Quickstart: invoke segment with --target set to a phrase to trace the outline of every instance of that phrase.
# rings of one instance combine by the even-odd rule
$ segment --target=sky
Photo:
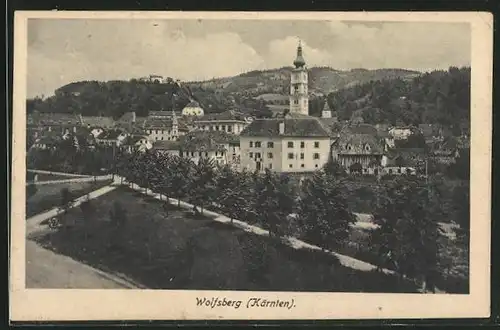
[[[291,66],[294,59],[299,38],[302,43],[307,66],[329,66],[336,69],[345,70],[356,68],[402,68],[418,70],[446,69],[450,66],[470,66],[470,53],[471,33],[468,23],[397,22],[249,20],[207,20],[185,19],[180,20],[110,19],[28,19],[28,97],[53,95],[55,89],[71,82],[85,80],[128,80],[154,74],[189,81],[236,75],[246,71]]]

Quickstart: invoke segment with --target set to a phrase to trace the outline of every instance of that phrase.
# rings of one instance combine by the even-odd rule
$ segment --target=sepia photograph
[[[11,232],[11,312],[21,319],[231,319],[441,317],[488,316],[489,310],[492,35],[492,16],[484,13],[179,13],[17,12],[15,25],[13,162]]]

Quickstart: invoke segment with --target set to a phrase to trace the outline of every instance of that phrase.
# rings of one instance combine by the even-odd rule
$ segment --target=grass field
[[[36,194],[26,198],[26,218],[30,217],[37,214],[50,209],[58,205],[61,197],[61,189],[68,188],[75,198],[77,198],[99,188],[110,184],[112,180],[105,180],[107,181],[87,182],[81,182],[47,184],[43,185],[36,185]]]
[[[207,218],[195,219],[182,210],[171,207],[169,211],[164,210],[162,202],[142,195],[125,187],[121,187],[92,201],[93,214],[85,219],[80,208],[73,209],[65,216],[77,224],[73,227],[59,230],[37,238],[38,244],[105,271],[120,273],[151,288],[174,289],[260,290],[291,291],[379,292],[415,292],[415,287],[410,283],[376,272],[362,272],[341,266],[336,258],[318,251],[304,250],[295,250],[269,238],[257,236]],[[115,201],[119,201],[126,211],[126,223],[120,227],[110,221],[110,212]]]

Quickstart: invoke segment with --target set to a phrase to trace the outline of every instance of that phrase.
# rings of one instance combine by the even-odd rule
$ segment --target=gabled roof
[[[375,135],[369,134],[354,134],[350,133],[342,132],[339,138],[335,141],[335,145],[337,150],[340,154],[349,154],[353,155],[362,154],[375,154],[379,155],[384,153],[384,141]]]
[[[83,124],[84,125],[89,125],[92,127],[106,127],[104,128],[112,127],[116,124],[112,117],[96,116],[82,116]]]
[[[235,136],[222,131],[194,131],[180,137],[179,141],[180,145],[180,149],[188,151],[224,151],[224,144],[232,144],[238,141],[238,137]]]
[[[193,100],[187,104],[184,108],[201,108],[199,103],[197,101]]]
[[[124,133],[120,130],[110,129],[112,130],[106,130],[97,136],[97,139],[102,140],[116,140],[120,134]]]
[[[300,118],[282,118],[260,119],[255,120],[246,127],[240,134],[240,136],[259,137],[276,137],[280,136],[287,137],[329,137],[330,135],[329,131],[322,125],[318,118],[308,116]],[[280,123],[284,123],[284,134],[280,134],[279,129]]]
[[[160,141],[155,141],[153,144],[153,148],[159,150],[178,150],[180,147],[180,142],[178,141],[174,141],[158,140]]]
[[[141,135],[130,135],[132,136],[128,136],[124,142],[125,145],[134,145],[138,142],[143,139],[148,139],[147,136]]]

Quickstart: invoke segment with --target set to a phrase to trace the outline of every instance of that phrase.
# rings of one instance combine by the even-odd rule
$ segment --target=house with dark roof
[[[370,174],[375,174],[377,168],[381,166],[384,153],[384,139],[377,136],[377,134],[372,134],[353,132],[348,129],[342,130],[339,137],[332,145],[332,159],[337,162],[349,172],[356,172]]]
[[[240,153],[240,140],[234,135],[219,131],[193,131],[179,138],[177,147],[179,157],[188,158],[196,163],[202,158],[208,158],[213,159],[215,163],[220,165],[227,164],[233,165],[237,169],[239,165]],[[173,148],[170,144],[167,148]]]
[[[125,139],[130,135],[122,130],[116,129],[108,129],[110,130],[105,130],[96,137],[95,136],[95,140],[96,144],[101,145],[105,145],[110,146],[114,145],[117,146],[121,146],[125,140]]]
[[[145,132],[149,137],[153,141],[174,141],[178,140],[180,136],[185,135],[189,130],[187,126],[186,121],[181,118],[177,120],[177,116],[174,111],[170,116],[161,116],[155,115],[151,117],[148,117],[144,123],[143,128]]]
[[[242,130],[252,122],[253,118],[241,112],[233,110],[229,110],[224,112],[219,113],[207,114],[197,118],[193,121],[195,128],[200,130],[211,131],[221,131],[229,133],[238,135]]]
[[[153,144],[152,143],[148,137],[143,135],[128,135],[124,140],[122,144],[122,146],[126,151],[131,152],[137,151],[142,152],[144,152],[153,148]]]
[[[396,175],[401,175],[405,174],[410,175],[416,175],[420,169],[421,171],[425,165],[425,161],[427,156],[427,151],[423,148],[393,148],[386,152],[383,159],[382,163],[383,167],[383,174]]]
[[[449,137],[441,141],[436,141],[435,143],[429,144],[430,148],[430,157],[438,163],[445,164],[449,164],[454,163],[459,155],[460,144],[458,139],[454,137]]]
[[[243,130],[240,135],[241,161],[241,167],[253,171],[264,171],[266,168],[278,172],[310,172],[320,169],[330,158],[330,131],[322,124],[318,118],[296,113],[289,113],[282,117],[266,119],[256,119]]]

